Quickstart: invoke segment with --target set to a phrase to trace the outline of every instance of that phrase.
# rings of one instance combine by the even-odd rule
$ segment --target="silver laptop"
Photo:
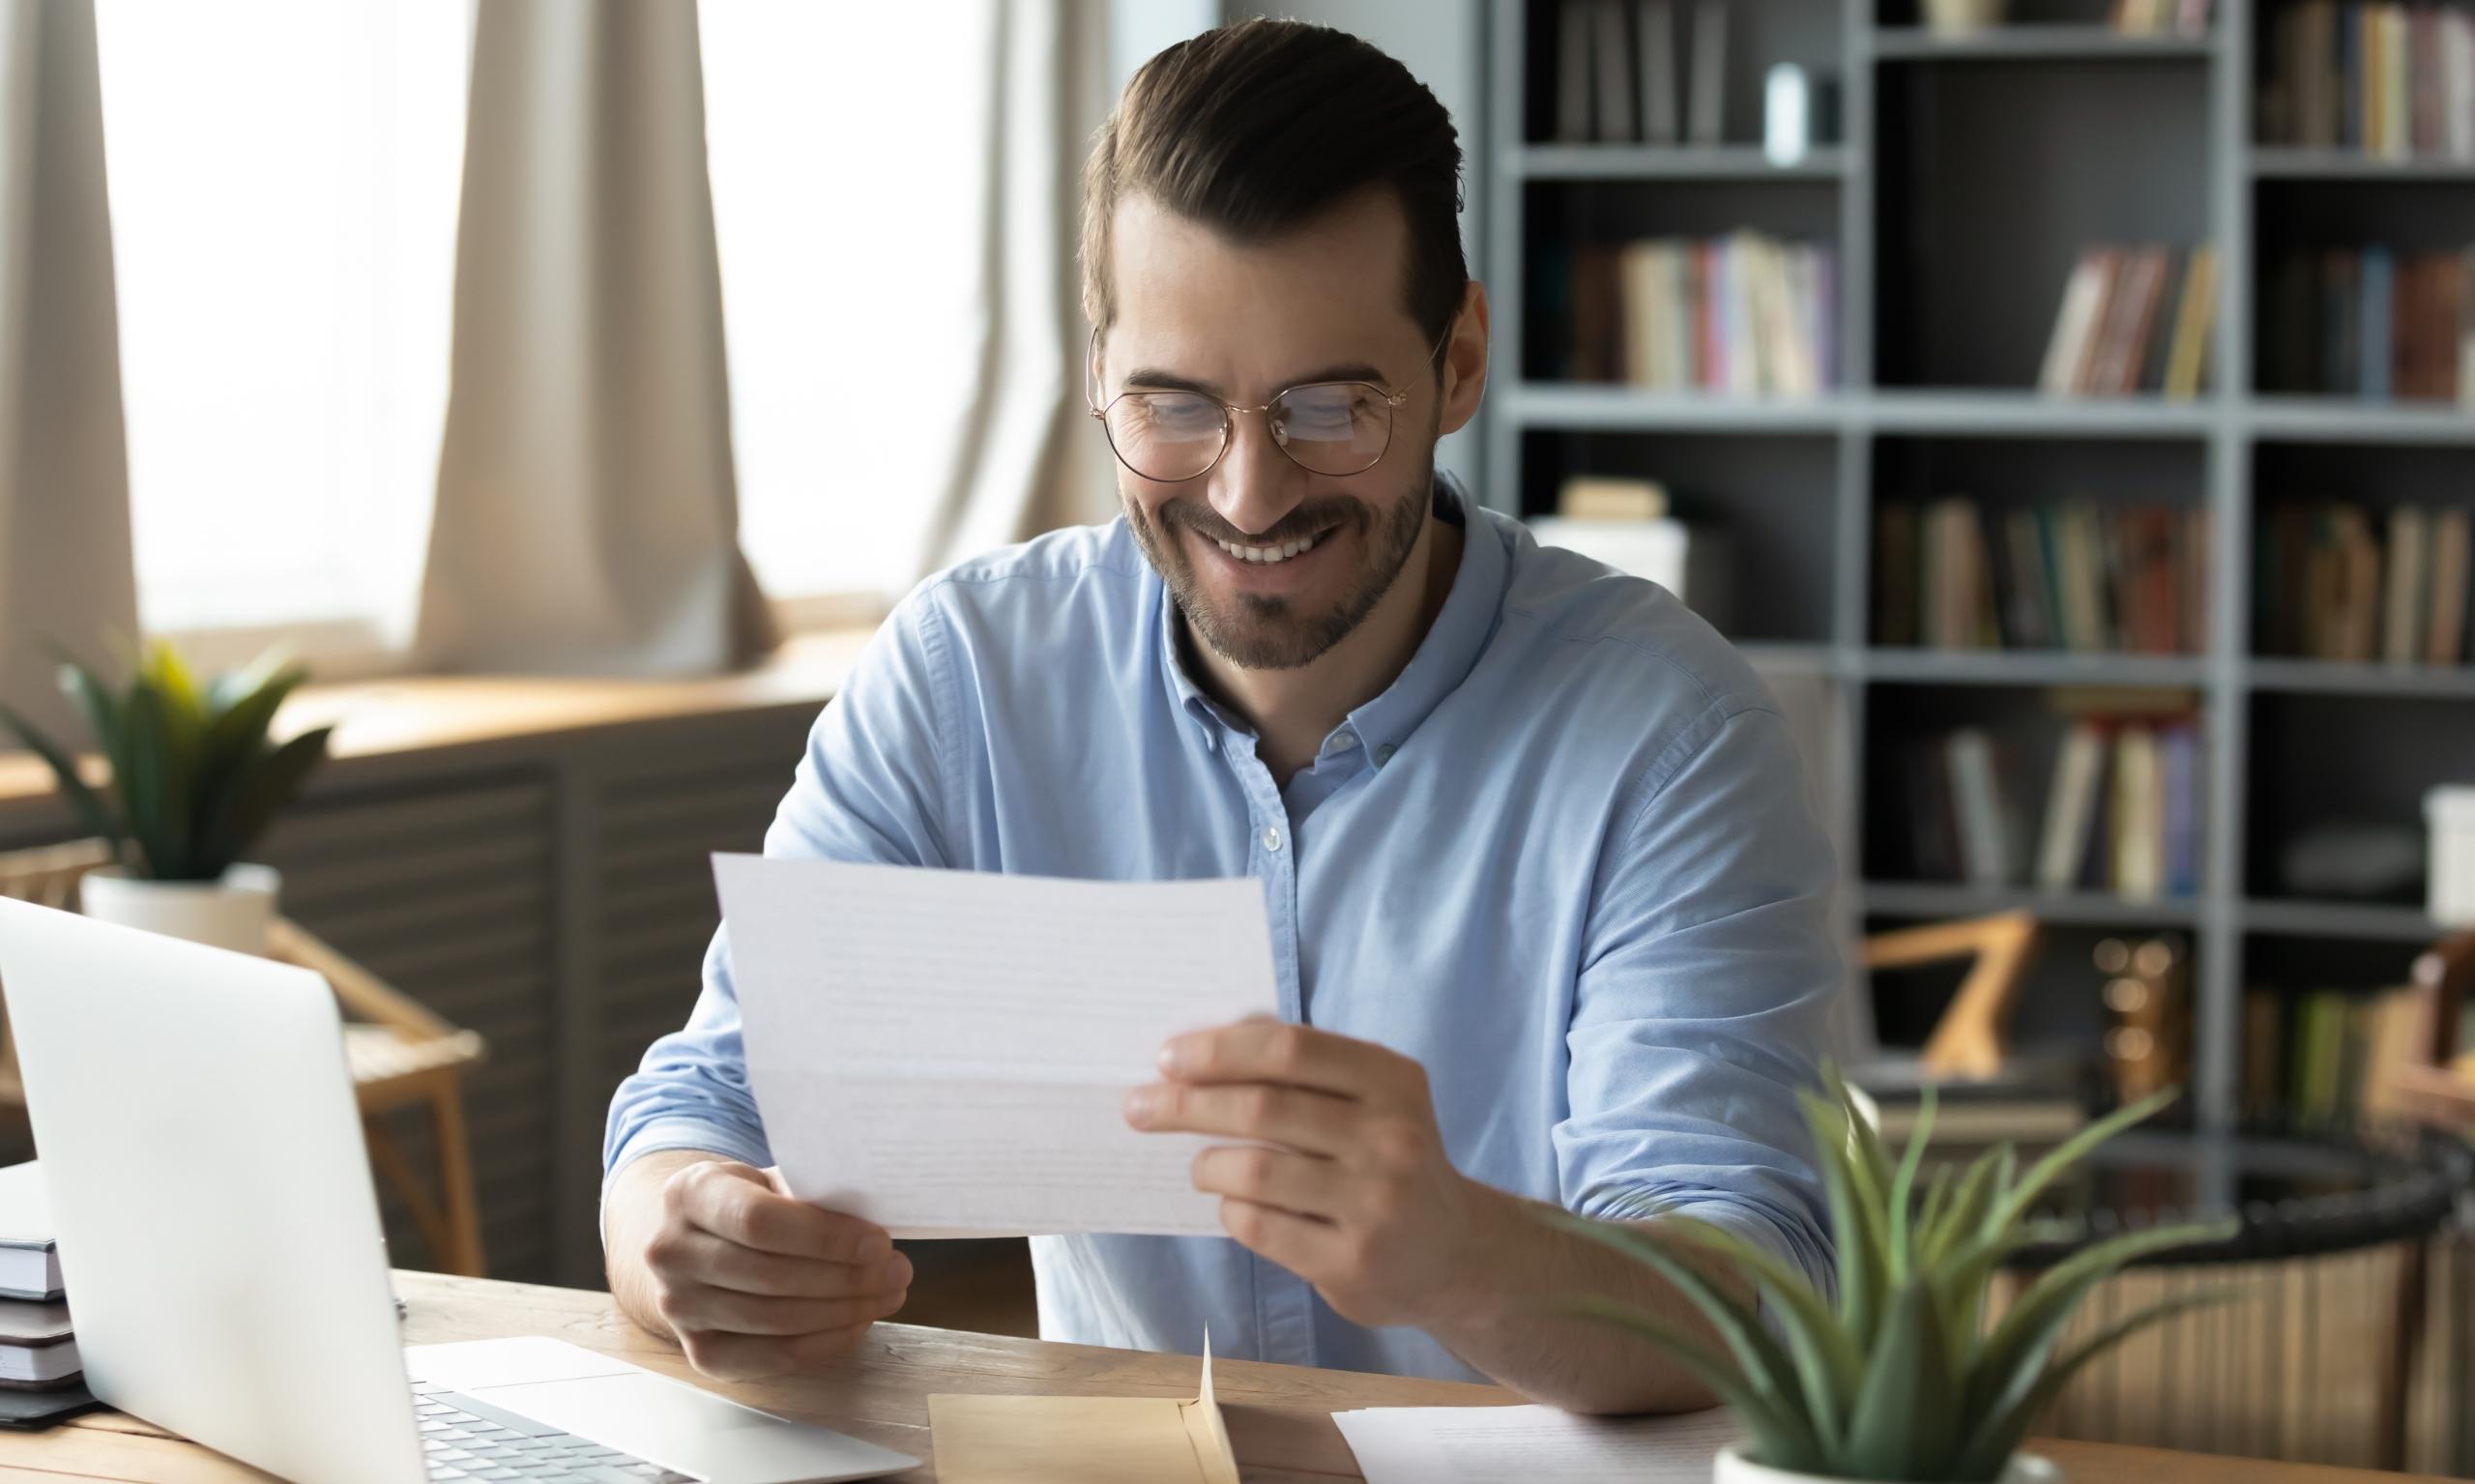
[[[753,1410],[660,1375],[545,1336],[407,1348],[399,1340],[377,1208],[332,991],[315,972],[0,898],[0,990],[13,1025],[88,1385],[104,1402],[298,1484],[418,1484],[426,1479],[574,1479],[770,1484],[864,1479],[916,1467],[916,1458]]]

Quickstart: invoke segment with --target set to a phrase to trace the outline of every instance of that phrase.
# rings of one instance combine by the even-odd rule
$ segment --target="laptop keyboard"
[[[415,1382],[412,1385],[430,1480],[513,1480],[533,1484],[694,1484],[692,1477],[559,1430],[429,1382]]]

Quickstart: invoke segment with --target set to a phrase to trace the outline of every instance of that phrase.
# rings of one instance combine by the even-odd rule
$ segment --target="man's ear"
[[[1483,396],[1487,378],[1490,338],[1490,305],[1484,285],[1473,277],[1465,287],[1463,302],[1441,358],[1441,405],[1440,411],[1439,436],[1458,431],[1474,418]]]

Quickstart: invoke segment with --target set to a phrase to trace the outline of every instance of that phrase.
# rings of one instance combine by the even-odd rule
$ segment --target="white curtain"
[[[590,0],[482,0],[477,21],[458,250],[452,378],[415,653],[427,667],[581,673],[696,673],[735,667],[772,645],[772,624],[739,545],[719,292],[703,142],[703,102],[695,8],[682,4],[597,4]]]
[[[0,697],[68,744],[82,745],[87,734],[57,688],[46,638],[111,669],[137,630],[110,239],[98,81],[94,12],[88,0],[0,0]]]
[[[1116,509],[1112,459],[1085,409],[1082,367],[1087,330],[1079,309],[1077,247],[1082,169],[1092,139],[1111,106],[1107,63],[1106,0],[1013,0],[1000,5],[986,44],[997,48],[997,93],[981,191],[986,205],[980,239],[978,293],[986,309],[985,337],[971,388],[973,412],[944,485],[919,567],[922,574],[960,559],[1055,527],[1107,519]]]

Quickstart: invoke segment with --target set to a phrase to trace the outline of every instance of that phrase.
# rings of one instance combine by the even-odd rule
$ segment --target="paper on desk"
[[[1240,1484],[1236,1460],[1213,1392],[1209,1340],[1206,1335],[1198,1398],[1192,1401],[1149,1398],[994,1395],[932,1395],[928,1398],[937,1477],[949,1484]]]
[[[1368,1409],[1333,1413],[1368,1484],[1486,1484],[1551,1479],[1559,1484],[1707,1484],[1718,1449],[1743,1437],[1732,1411],[1724,1409],[1677,1416],[1612,1419],[1578,1415],[1539,1405],[1507,1407]]]
[[[1251,879],[1160,883],[1090,882],[719,854],[713,859],[741,1003],[749,1078],[772,1149],[793,1195],[863,1217],[902,1237],[1110,1233],[1220,1236],[1217,1199],[1192,1189],[1189,1165],[1206,1137],[1136,1132],[1122,1120],[1124,1092],[1154,1076],[1157,1049],[1173,1034],[1278,1011],[1262,886]]]

